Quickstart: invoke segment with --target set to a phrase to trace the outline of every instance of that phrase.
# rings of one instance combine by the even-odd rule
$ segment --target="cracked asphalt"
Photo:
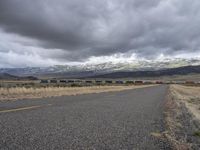
[[[0,149],[3,150],[59,150],[66,150],[71,149],[75,150],[79,149],[104,150],[118,150],[116,149],[131,150],[149,150],[170,149],[169,144],[163,139],[152,136],[151,133],[160,133],[165,130],[164,121],[164,102],[167,91],[167,87],[165,84],[160,86],[149,87],[140,89],[128,90],[117,92],[113,92],[94,94],[90,94],[74,96],[65,96],[53,98],[49,98],[30,100],[23,100],[0,102]]]

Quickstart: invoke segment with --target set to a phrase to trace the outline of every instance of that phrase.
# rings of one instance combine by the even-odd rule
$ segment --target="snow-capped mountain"
[[[175,68],[185,66],[200,65],[200,59],[165,59],[163,60],[153,60],[155,61],[143,60],[139,61],[139,60],[131,62],[127,62],[115,63],[111,62],[108,61],[104,63],[94,64],[89,63],[73,65],[59,65],[47,67],[37,67],[17,68],[2,68],[0,69],[0,73],[8,73],[14,75],[26,76],[29,75],[36,75],[59,74],[67,74],[71,75],[80,73],[91,74],[102,74],[121,71],[152,71],[165,69],[170,68]]]

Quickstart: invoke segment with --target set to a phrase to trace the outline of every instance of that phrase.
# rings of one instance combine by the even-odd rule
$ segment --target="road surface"
[[[121,149],[146,149],[150,150],[165,149],[169,149],[168,143],[151,135],[154,132],[159,133],[165,130],[164,128],[163,109],[165,96],[167,92],[167,86],[164,85],[160,86],[150,87],[139,89],[129,90],[118,92],[114,92],[73,96],[65,96],[53,98],[49,98],[34,100],[20,100],[12,102],[0,102],[0,149],[23,150],[35,149],[39,150],[48,149],[56,150],[65,149],[114,149],[112,150]]]

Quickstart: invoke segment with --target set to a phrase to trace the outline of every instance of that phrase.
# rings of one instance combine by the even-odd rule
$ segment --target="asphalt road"
[[[38,150],[51,149],[55,150],[66,149],[111,149],[115,150],[120,149],[139,149],[146,150],[169,149],[168,143],[151,135],[154,132],[159,133],[164,131],[163,110],[165,97],[167,90],[167,86],[163,85],[161,86],[151,87],[139,89],[129,90],[118,92],[114,92],[95,94],[91,94],[75,96],[67,96],[34,100],[20,100],[12,102],[0,102],[0,149],[5,150],[26,150],[33,149]]]

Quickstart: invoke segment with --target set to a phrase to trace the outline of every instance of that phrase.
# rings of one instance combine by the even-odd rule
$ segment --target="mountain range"
[[[193,73],[200,73],[200,60],[198,59],[177,59],[173,60],[169,59],[164,59],[166,60],[144,61],[144,60],[133,62],[125,62],[115,63],[111,62],[94,64],[88,63],[89,64],[69,65],[59,65],[47,67],[36,67],[14,68],[0,68],[0,74],[9,74],[15,76],[28,77],[26,76],[45,77],[60,77],[71,78],[94,77],[108,77],[112,78],[121,77],[137,77],[156,76],[173,75],[177,74],[179,75],[183,75]]]
[[[165,76],[182,75],[199,74],[200,76],[200,66],[186,66],[182,67],[174,68],[158,70],[150,71],[134,71],[130,72],[130,71],[123,72],[119,72],[107,73],[107,74],[91,76],[90,78],[131,78],[148,77],[160,77]]]
[[[168,59],[152,60],[137,60],[129,62],[117,62],[115,63],[111,61],[109,61],[102,63],[88,63],[84,64],[68,65],[58,65],[46,67],[34,67],[14,68],[0,68],[0,73],[8,73],[14,75],[24,76],[31,75],[35,75],[56,74],[60,74],[67,73],[72,74],[74,73],[85,72],[97,74],[102,74],[115,72],[122,71],[152,71],[166,69],[175,68],[185,66],[195,66],[200,65],[200,59],[196,58],[192,59],[172,59],[166,58]]]

